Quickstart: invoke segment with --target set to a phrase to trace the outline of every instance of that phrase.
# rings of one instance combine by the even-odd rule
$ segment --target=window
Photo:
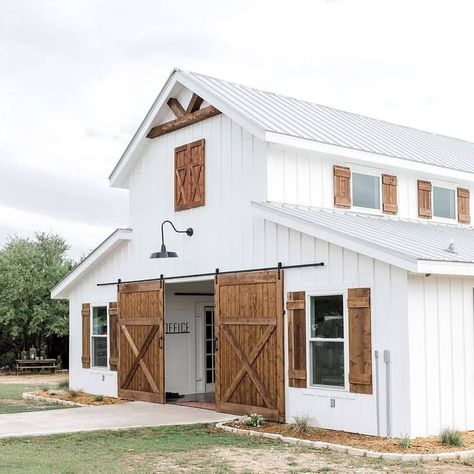
[[[108,339],[107,306],[97,306],[92,308],[92,366],[97,367],[108,367]]]
[[[433,215],[440,218],[455,219],[456,217],[456,194],[454,189],[445,188],[441,187],[433,186]]]
[[[353,189],[353,206],[357,207],[373,209],[380,209],[380,178],[379,176],[356,173],[352,173]]]
[[[329,295],[325,296],[311,296],[310,337],[311,379],[311,385],[322,385],[338,387],[345,387],[345,357],[343,295]]]

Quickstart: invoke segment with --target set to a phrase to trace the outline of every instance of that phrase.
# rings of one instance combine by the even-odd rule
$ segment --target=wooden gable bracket
[[[152,128],[147,135],[147,138],[152,139],[201,121],[221,113],[219,110],[212,106],[210,106],[200,109],[203,102],[203,99],[194,93],[186,109],[185,110],[176,98],[170,98],[167,103],[167,104],[177,118],[175,119]]]

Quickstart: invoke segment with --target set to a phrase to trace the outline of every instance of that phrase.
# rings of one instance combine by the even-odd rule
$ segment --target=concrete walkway
[[[202,423],[215,423],[232,419],[236,417],[208,410],[172,405],[164,405],[142,402],[132,402],[130,403],[113,405],[63,409],[47,411],[0,415],[0,438],[23,436],[33,436],[84,431],[124,429],[129,428],[176,425],[184,425]]]

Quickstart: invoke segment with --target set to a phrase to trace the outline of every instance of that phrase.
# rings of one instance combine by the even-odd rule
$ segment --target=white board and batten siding
[[[333,178],[333,165],[350,167],[353,172],[387,174],[397,176],[398,212],[398,216],[413,219],[418,219],[418,199],[417,180],[430,180],[435,185],[450,187],[454,189],[458,187],[469,188],[473,197],[474,193],[474,187],[468,183],[462,182],[447,181],[443,174],[435,175],[422,174],[418,172],[402,169],[389,168],[382,166],[363,164],[348,160],[344,156],[339,157],[318,152],[303,150],[270,143],[267,147],[267,178],[268,200],[271,201],[330,209],[334,207]],[[470,205],[471,222],[474,222],[474,206]]]
[[[372,334],[373,351],[391,350],[392,363],[392,379],[397,381],[391,390],[392,410],[399,414],[395,420],[392,416],[392,432],[403,433],[409,429],[409,409],[408,342],[404,335],[408,329],[406,296],[407,282],[407,272],[398,268],[282,226],[265,221],[265,255],[267,263],[279,259],[294,264],[324,261],[325,266],[285,271],[285,292],[306,290],[307,295],[318,294],[345,293],[348,288],[367,287],[371,289]],[[287,387],[286,400],[286,413],[288,421],[297,416],[309,416],[313,424],[327,428],[373,434],[377,433],[377,416],[375,390],[375,360],[373,357],[373,395],[351,393],[347,390],[311,387],[304,389]],[[379,386],[380,434],[386,434],[385,377],[383,362],[379,360],[380,375]],[[331,399],[335,399],[335,408],[330,407]],[[308,352],[307,366],[310,370],[310,356]],[[312,380],[308,372],[308,381]]]
[[[408,293],[410,352],[410,361],[412,434],[438,434],[442,428],[449,427],[461,430],[472,430],[474,426],[474,335],[473,300],[474,278],[436,276],[410,275],[409,280]]]

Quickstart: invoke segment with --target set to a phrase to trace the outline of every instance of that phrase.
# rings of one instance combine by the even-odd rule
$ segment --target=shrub
[[[306,415],[301,415],[303,416],[295,416],[294,419],[293,423],[291,425],[294,432],[294,433],[301,434],[307,433],[310,429],[310,421],[311,421],[310,417]]]
[[[76,398],[84,394],[85,393],[81,390],[69,390],[69,392],[68,392],[71,398]]]
[[[447,427],[442,430],[440,435],[442,443],[445,444],[453,446],[462,446],[463,444],[463,440],[461,435],[457,430],[450,428]]]
[[[47,386],[41,386],[41,391],[46,392],[48,392],[49,391],[49,387]]]
[[[64,380],[59,383],[57,388],[63,390],[68,390],[69,386],[69,384],[68,380]]]
[[[102,402],[104,399],[103,395],[95,395],[94,400],[97,402]]]
[[[258,427],[263,425],[264,421],[264,420],[263,416],[256,413],[253,413],[243,419],[243,423],[247,426]]]
[[[409,436],[407,435],[402,436],[404,437],[399,438],[398,443],[399,443],[399,447],[403,449],[407,449],[411,447],[411,440]]]

